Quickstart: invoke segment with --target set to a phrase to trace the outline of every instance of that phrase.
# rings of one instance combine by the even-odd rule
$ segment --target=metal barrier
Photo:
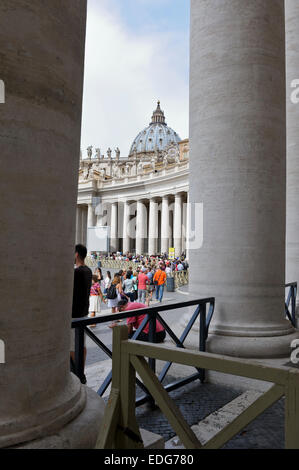
[[[288,287],[289,291],[285,302],[285,311],[286,315],[294,327],[295,328],[297,328],[296,309],[297,286],[297,281],[292,283],[286,284],[286,290]],[[289,309],[291,303],[291,312]]]
[[[199,351],[205,351],[209,328],[215,308],[215,298],[209,298],[207,299],[196,300],[147,308],[138,310],[127,311],[120,313],[99,317],[75,319],[72,320],[72,328],[76,328],[75,335],[75,360],[74,371],[80,380],[84,383],[84,334],[87,334],[95,343],[100,348],[106,353],[109,358],[112,358],[112,352],[87,326],[94,324],[101,324],[143,315],[146,315],[140,326],[131,339],[135,341],[148,323],[149,325],[149,342],[155,343],[156,329],[156,319],[160,322],[170,337],[174,342],[177,348],[185,348],[184,343],[191,329],[200,316]],[[196,309],[179,339],[161,316],[161,312],[189,307],[196,306]],[[202,382],[205,380],[205,369],[197,369],[195,374],[167,385],[163,388],[168,391],[172,391],[198,379]],[[136,379],[137,384],[146,393],[136,400],[136,406],[140,406],[148,401],[153,401],[151,395],[141,381]],[[101,397],[110,385],[113,376],[112,369],[97,392]],[[173,362],[168,361],[165,365],[158,379],[161,384],[164,380]],[[155,374],[156,366],[156,361],[153,359],[149,359],[149,364],[151,369]],[[209,305],[209,309],[207,313],[207,305]]]
[[[124,327],[116,327],[113,333],[113,365],[111,394],[105,410],[104,418],[96,447],[98,449],[139,449],[144,448],[135,413],[135,378],[137,373],[178,436],[186,449],[219,449],[227,442],[282,397],[285,396],[285,448],[290,449],[299,449],[299,370],[285,367],[274,367],[248,360],[186,350],[128,340],[128,330]],[[176,363],[201,369],[207,369],[225,373],[273,383],[272,387],[256,399],[248,408],[241,410],[240,414],[207,442],[203,445],[188,425],[179,409],[170,397],[146,362],[145,357],[153,360],[172,361]]]
[[[133,271],[134,271],[140,263],[136,263],[133,261],[109,260],[103,259],[99,261],[101,261],[101,268],[108,269],[119,269],[128,270],[129,267],[132,267]],[[174,277],[175,287],[176,289],[183,286],[187,285],[189,282],[189,273],[188,269],[183,271],[174,271],[171,275],[171,277]],[[89,256],[86,259],[86,265],[93,269],[97,268],[98,261],[93,258]]]

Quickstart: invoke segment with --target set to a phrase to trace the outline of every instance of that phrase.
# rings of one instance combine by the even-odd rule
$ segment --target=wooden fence
[[[113,333],[113,364],[111,393],[106,408],[102,427],[96,447],[100,449],[143,449],[143,444],[135,413],[135,377],[137,373],[178,436],[186,449],[216,449],[221,447],[251,422],[282,397],[285,396],[285,448],[290,449],[299,449],[299,370],[285,367],[273,367],[249,360],[192,351],[136,341],[128,340],[128,331],[126,326],[115,327]],[[272,387],[261,396],[215,436],[203,445],[186,422],[179,409],[167,393],[146,361],[144,357],[196,367],[273,383]]]

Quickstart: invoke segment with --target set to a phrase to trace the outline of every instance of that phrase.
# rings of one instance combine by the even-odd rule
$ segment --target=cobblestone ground
[[[196,424],[212,412],[228,403],[242,393],[241,391],[232,389],[214,384],[202,384],[198,381],[187,385],[182,388],[170,393],[171,398],[175,401],[185,419],[190,426]],[[136,408],[137,421],[141,427],[162,436],[166,441],[176,435],[165,417],[159,409],[152,410],[148,404]],[[174,382],[177,378],[169,376],[166,383]]]
[[[282,399],[275,404],[256,419],[255,421],[245,428],[243,432],[236,436],[224,446],[224,449],[284,449],[284,399]]]
[[[172,397],[190,426],[196,424],[211,413],[227,404],[241,394],[244,391],[215,384],[201,384],[197,381],[182,388],[176,391],[171,392],[170,396]],[[282,399],[266,411],[224,446],[224,449],[284,449],[284,399]],[[166,419],[159,409],[152,410],[147,404],[136,409],[137,420],[140,427],[160,435],[167,441],[176,435]],[[167,383],[177,379],[169,377]],[[138,390],[137,395],[142,392]]]

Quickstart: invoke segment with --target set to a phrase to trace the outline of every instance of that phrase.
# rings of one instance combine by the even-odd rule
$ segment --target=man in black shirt
[[[79,318],[83,317],[88,316],[89,310],[89,301],[90,291],[92,283],[92,272],[85,264],[85,259],[87,255],[87,250],[85,246],[78,244],[80,245],[76,245],[75,252],[75,261],[76,267],[74,273],[73,305],[72,306],[72,318]],[[74,362],[75,360],[75,329],[71,328],[71,357]],[[84,348],[84,362],[85,364],[86,352],[86,348]]]

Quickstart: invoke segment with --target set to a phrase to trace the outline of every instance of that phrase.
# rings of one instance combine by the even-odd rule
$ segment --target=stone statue
[[[85,165],[83,172],[83,176],[84,180],[88,179],[89,173],[89,169],[88,164],[86,167]]]
[[[107,151],[108,159],[111,160],[112,156],[112,151],[110,147],[109,147]]]
[[[90,160],[92,157],[93,146],[89,146],[87,149],[87,155]]]
[[[155,169],[156,160],[154,156],[151,158],[151,169],[154,173]]]
[[[120,151],[118,147],[115,149],[116,159],[117,160],[121,159],[120,158]]]
[[[100,148],[97,148],[96,151],[96,157],[97,159],[101,159],[101,152]]]
[[[138,167],[138,174],[141,175],[143,174],[143,163],[141,162],[139,162]]]
[[[100,176],[105,179],[106,173],[106,169],[104,168],[100,170]]]
[[[127,162],[126,167],[126,175],[129,176],[130,176],[131,170],[131,164],[130,166]]]

